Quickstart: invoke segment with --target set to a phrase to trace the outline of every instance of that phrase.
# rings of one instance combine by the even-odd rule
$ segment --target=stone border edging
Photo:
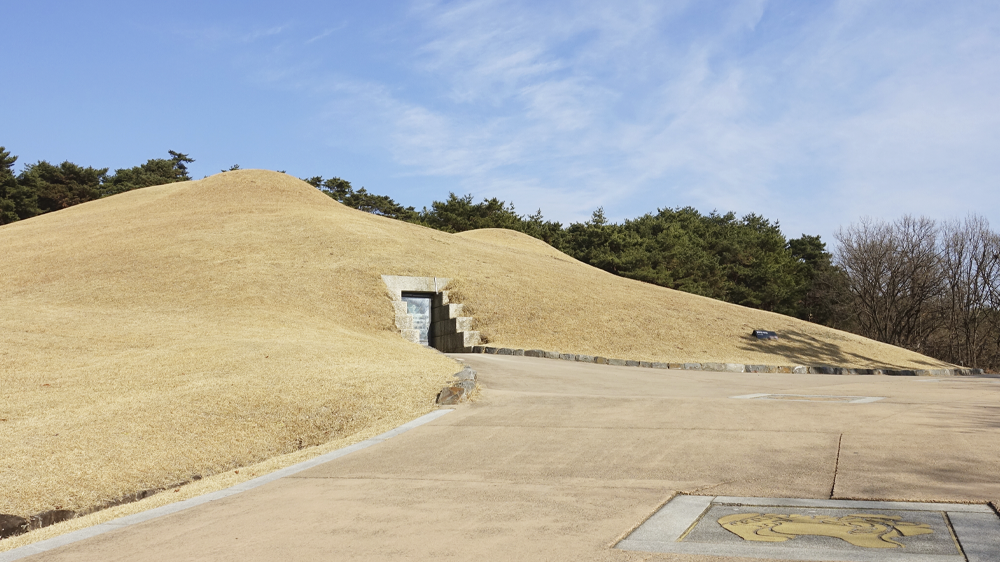
[[[617,366],[625,366],[662,369],[745,373],[787,373],[810,374],[855,375],[922,376],[968,376],[985,374],[983,369],[893,369],[886,368],[864,369],[827,366],[782,366],[708,362],[704,363],[669,363],[605,358],[600,356],[569,354],[534,349],[530,350],[484,346],[473,346],[472,353],[478,353],[545,358]]]
[[[477,372],[466,365],[460,372],[454,374],[456,381],[450,385],[443,388],[437,395],[436,402],[439,405],[453,405],[467,400],[476,387],[477,383]]]

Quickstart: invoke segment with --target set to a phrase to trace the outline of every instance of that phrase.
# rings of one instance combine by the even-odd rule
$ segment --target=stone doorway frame
[[[396,326],[404,338],[415,343],[419,343],[419,331],[413,328],[413,317],[409,314],[406,304],[402,299],[402,293],[411,293],[426,294],[431,297],[431,325],[428,345],[443,352],[472,353],[472,347],[481,344],[480,332],[474,330],[475,318],[463,315],[463,305],[449,302],[448,292],[444,289],[452,279],[448,278],[381,275],[382,279],[385,284],[394,308]]]

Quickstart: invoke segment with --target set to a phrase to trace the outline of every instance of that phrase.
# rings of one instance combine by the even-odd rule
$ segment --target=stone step
[[[415,343],[420,343],[420,334],[418,330],[412,329],[403,329],[399,332],[405,340]]]
[[[474,326],[474,318],[468,317],[460,317],[432,323],[431,332],[432,337],[438,337],[451,334],[473,330]]]
[[[413,319],[411,315],[407,314],[397,314],[395,317],[395,324],[397,329],[404,330],[413,330]]]
[[[462,317],[463,305],[455,303],[451,303],[438,307],[434,307],[432,314],[434,317],[442,319],[452,319]]]
[[[444,352],[471,352],[473,346],[479,345],[481,341],[480,335],[478,331],[466,331],[438,337],[435,341],[437,348]]]

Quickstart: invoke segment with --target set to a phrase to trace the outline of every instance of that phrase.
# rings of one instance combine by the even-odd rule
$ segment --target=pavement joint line
[[[376,445],[410,430],[433,421],[453,411],[453,409],[439,409],[412,420],[393,429],[363,441],[324,454],[216,492],[212,492],[135,514],[122,517],[0,553],[0,562],[11,562],[113,531],[161,517],[238,494],[295,474],[366,448]]]
[[[886,397],[864,396],[836,395],[804,394],[770,393],[759,393],[745,395],[731,396],[730,399],[767,400],[796,401],[805,402],[818,402],[837,403],[862,404],[873,403],[884,399]],[[839,400],[808,400],[811,398],[824,398],[841,399]]]
[[[449,425],[445,427],[458,428],[511,428],[553,430],[627,430],[650,431],[710,431],[730,433],[781,433],[804,434],[817,434],[822,435],[839,434],[839,431],[802,430],[786,429],[750,429],[728,428],[698,427],[653,427],[615,426],[554,426],[550,427],[529,425],[469,424]],[[895,413],[888,417],[899,415]]]
[[[850,502],[852,507],[863,509],[888,509],[900,511],[915,511],[944,510],[952,512],[995,513],[988,505],[977,503],[918,502],[880,501],[861,500],[790,498],[770,498],[727,496],[718,496],[713,500],[717,503],[734,504],[746,506],[775,507],[802,507],[833,508],[842,507],[845,502]]]
[[[387,476],[381,477],[370,475],[363,476],[294,476],[290,478],[303,479],[358,481],[395,481],[418,482],[439,482],[453,484],[466,484],[479,485],[483,484],[525,487],[537,487],[556,488],[560,487],[615,490],[625,488],[633,490],[663,490],[663,485],[637,485],[631,486],[618,483],[613,485],[601,484],[588,484],[576,482],[558,482],[554,484],[549,484],[511,480],[483,479],[479,480],[438,478],[429,478],[394,476]],[[706,489],[730,483],[730,481],[709,486]],[[677,494],[687,494],[682,491]]]
[[[839,469],[839,460],[841,452],[842,447],[843,433],[841,433],[839,437],[838,442],[837,452],[833,477],[830,493],[829,495],[830,499],[833,499],[835,491],[837,478]]]
[[[736,482],[736,480],[731,480],[708,485],[698,488],[694,490],[683,492],[679,492],[688,495],[704,495],[700,492],[704,492],[720,486],[722,486]]]

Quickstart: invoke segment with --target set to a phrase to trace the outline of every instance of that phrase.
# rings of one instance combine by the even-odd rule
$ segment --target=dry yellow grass
[[[137,501],[111,507],[68,520],[37,530],[0,541],[0,552],[6,551],[120,518],[231,487],[255,478],[353,444],[375,436],[394,426],[384,423],[377,423],[369,429],[313,447],[270,458],[259,463],[244,466],[239,469],[222,472],[174,489],[169,489]]]
[[[527,236],[499,229],[453,235],[346,209],[298,179],[272,172],[248,170],[224,173],[203,180],[143,189],[0,228],[0,399],[0,513],[26,515],[53,508],[82,509],[138,491],[259,462],[304,447],[392,427],[433,409],[433,397],[458,366],[447,357],[404,341],[393,329],[393,312],[380,274],[451,277],[455,296],[475,313],[481,329],[493,344],[643,360],[866,366],[931,367],[943,364],[911,352],[788,318],[615,277],[576,261]],[[755,342],[746,336],[753,327],[777,330],[784,338],[778,342]]]
[[[914,352],[778,314],[752,309],[619,277],[587,266],[526,235],[502,229],[486,229],[454,235],[475,244],[464,267],[439,274],[456,277],[451,286],[455,301],[469,303],[482,330],[492,345],[664,362],[725,362],[773,365],[829,365],[850,367],[945,368],[953,366]],[[749,335],[754,328],[778,331],[780,341],[758,341]]]

